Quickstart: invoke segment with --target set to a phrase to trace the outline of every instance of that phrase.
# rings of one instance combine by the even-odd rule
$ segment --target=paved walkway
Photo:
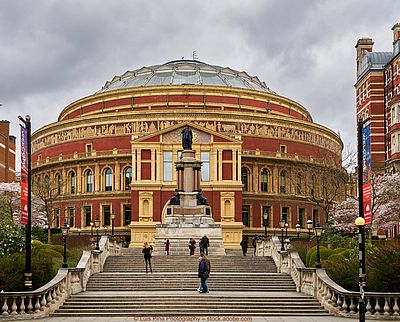
[[[27,320],[17,320],[20,322],[36,321],[45,322],[73,322],[77,321],[82,322],[123,322],[144,321],[167,322],[206,322],[219,321],[252,322],[325,322],[351,322],[356,320],[348,318],[333,317],[329,316],[313,317],[309,317],[305,316],[301,317],[262,317],[240,316],[206,316],[202,317],[194,316],[184,316],[180,317],[133,317],[129,318],[123,317],[108,318],[90,317],[84,317],[80,318],[74,317],[52,317],[43,319]],[[366,320],[366,322],[376,322],[376,320]]]

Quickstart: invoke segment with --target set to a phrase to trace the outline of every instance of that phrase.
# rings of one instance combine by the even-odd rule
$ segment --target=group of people
[[[248,236],[243,236],[242,240],[240,243],[240,245],[242,249],[243,256],[246,256],[248,248],[248,245],[249,241]],[[256,255],[257,247],[257,243],[260,238],[258,235],[255,235],[252,242],[252,245],[254,249],[254,256]]]
[[[199,242],[200,254],[203,253],[207,256],[208,256],[209,240],[207,236],[203,236],[200,240]],[[195,254],[196,244],[196,240],[193,238],[192,237],[189,241],[188,248],[189,246],[189,254],[190,256],[194,256]]]
[[[198,260],[198,276],[200,279],[200,284],[197,292],[204,293],[208,293],[209,291],[207,280],[209,278],[211,265],[210,264],[210,260],[205,256],[209,254],[208,253],[209,241],[207,236],[203,236],[199,242],[200,250],[200,256]],[[150,269],[150,273],[152,273],[151,259],[152,257],[153,248],[148,242],[145,242],[142,251],[144,257],[146,270],[146,275]],[[194,255],[194,251],[196,247],[196,241],[192,237],[189,242],[190,256]],[[164,244],[167,255],[169,255],[169,249],[170,243],[168,239]]]

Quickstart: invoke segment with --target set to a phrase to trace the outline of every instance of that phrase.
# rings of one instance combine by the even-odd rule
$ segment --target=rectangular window
[[[248,205],[243,205],[242,208],[242,221],[243,225],[249,227],[250,225],[250,206]]]
[[[124,220],[124,225],[126,226],[130,224],[131,222],[131,205],[125,205],[123,206]]]
[[[289,207],[282,207],[282,215],[281,220],[286,221],[284,222],[289,223]]]
[[[91,206],[84,206],[85,222],[85,226],[91,226]]]
[[[103,205],[103,226],[110,226],[111,222],[111,216],[110,218],[111,212],[111,206],[109,205]]]
[[[319,209],[313,208],[313,219],[312,217],[313,223],[313,227],[315,227],[317,222],[319,222],[318,214],[318,210]]]
[[[163,165],[164,163],[163,169],[164,181],[172,181],[173,168],[172,157],[172,152],[170,151],[165,151],[164,154]]]
[[[206,151],[208,152],[201,152],[201,159],[202,163],[201,174],[201,181],[207,182],[210,181],[210,152]]]
[[[72,207],[68,207],[68,211],[69,225],[70,227],[74,227],[74,208]]]
[[[298,219],[298,223],[299,223],[301,228],[305,227],[304,226],[305,214],[305,208],[299,208]]]
[[[60,227],[60,212],[59,208],[54,208],[54,216],[53,227],[57,227],[56,228]]]
[[[285,145],[280,145],[280,153],[282,154],[286,154],[287,153],[287,149]]]
[[[269,227],[270,226],[270,222],[271,206],[262,206],[262,218],[263,226]]]
[[[395,109],[396,108],[392,107],[391,112],[391,124],[392,126],[395,122]]]
[[[86,154],[87,156],[91,156],[92,154],[93,149],[92,148],[92,144],[86,144]]]

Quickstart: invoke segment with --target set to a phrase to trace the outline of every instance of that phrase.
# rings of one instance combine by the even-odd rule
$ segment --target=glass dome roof
[[[132,71],[128,71],[119,76],[115,76],[111,81],[107,81],[103,87],[96,93],[101,93],[113,90],[136,87],[149,86],[176,85],[195,85],[222,86],[255,90],[275,94],[266,84],[258,79],[258,77],[248,75],[245,71],[240,72],[227,67],[222,67],[214,65],[210,65],[197,60],[179,60],[166,63],[162,65],[156,65],[145,67]]]

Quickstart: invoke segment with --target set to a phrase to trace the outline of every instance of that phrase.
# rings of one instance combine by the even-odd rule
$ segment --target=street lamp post
[[[31,202],[31,117],[27,114],[24,118],[18,115],[18,119],[26,126],[21,128],[21,201],[24,200],[26,208],[23,211],[22,216],[25,212],[26,217],[22,222],[25,226],[25,268],[24,277],[25,275],[24,285],[25,289],[29,291],[33,290],[32,277],[32,272],[31,268],[32,258],[31,233],[32,225]]]
[[[284,244],[284,239],[283,230],[286,222],[284,221],[286,220],[281,220],[280,224],[281,230],[281,251],[285,251]]]
[[[366,259],[365,248],[365,230],[364,232],[365,224],[364,214],[363,195],[363,171],[364,167],[363,156],[363,152],[364,148],[363,143],[363,131],[364,123],[368,121],[370,118],[365,120],[359,119],[357,123],[357,142],[358,158],[357,156],[358,178],[359,216],[355,222],[358,228],[359,254],[359,287],[360,291],[359,306],[359,322],[365,322],[365,311],[366,311],[364,295],[364,287],[366,287],[366,267],[365,263]]]
[[[267,232],[268,218],[268,214],[266,211],[263,215],[264,223],[265,233],[265,237],[267,237]]]
[[[90,222],[91,232],[91,237],[93,237],[93,229],[94,223],[92,222]]]
[[[288,239],[288,225],[289,225],[286,221],[285,223],[285,239]]]
[[[99,235],[100,221],[98,217],[97,217],[94,222],[96,230],[96,243],[95,250],[100,250],[99,245]]]
[[[313,223],[311,219],[308,219],[307,222],[306,221],[308,231],[309,239],[311,239],[311,230],[313,227]]]
[[[67,219],[65,219],[62,228],[63,247],[63,262],[62,267],[64,268],[68,268],[67,257],[67,252],[66,245],[68,232],[70,228],[68,224],[67,223]]]
[[[315,229],[315,235],[317,239],[317,255],[316,264],[316,268],[321,268],[320,251],[320,238],[322,234],[323,227],[320,226],[319,222],[317,222]]]
[[[366,285],[366,281],[365,258],[365,220],[363,217],[359,217],[354,221],[359,230],[358,238],[359,244],[359,287],[360,291],[359,308],[359,322],[365,322],[365,309],[364,288]]]
[[[111,213],[110,217],[111,219],[112,224],[112,228],[111,237],[114,238],[114,225],[115,215],[116,217],[115,213]]]
[[[298,222],[296,225],[296,228],[297,238],[299,238],[300,230],[301,230],[301,226]]]

